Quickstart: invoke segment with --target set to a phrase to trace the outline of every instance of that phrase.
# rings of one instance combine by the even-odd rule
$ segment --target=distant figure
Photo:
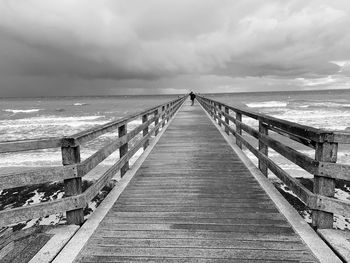
[[[195,105],[194,104],[194,100],[196,97],[196,95],[191,91],[189,95],[190,95],[190,98],[192,102],[191,106]]]

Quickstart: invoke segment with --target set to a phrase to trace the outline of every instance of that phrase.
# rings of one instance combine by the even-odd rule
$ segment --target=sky
[[[52,96],[185,93],[192,90],[199,93],[216,92],[240,92],[323,89],[350,89],[350,4],[349,0],[194,0],[10,0],[0,0],[0,96]]]

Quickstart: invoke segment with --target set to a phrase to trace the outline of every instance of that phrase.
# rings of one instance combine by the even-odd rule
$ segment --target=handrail
[[[0,152],[11,152],[61,147],[62,151],[62,161],[64,166],[47,167],[39,168],[18,172],[13,172],[0,175],[0,189],[7,189],[24,186],[64,180],[65,192],[65,197],[61,199],[12,209],[7,209],[0,211],[0,227],[5,226],[34,218],[41,217],[60,212],[67,212],[67,220],[68,224],[82,224],[84,219],[83,216],[83,209],[99,192],[120,169],[122,177],[128,168],[128,163],[131,157],[142,147],[147,148],[149,138],[153,135],[157,136],[159,128],[164,126],[181,106],[188,95],[187,95],[137,113],[131,114],[118,120],[86,130],[68,137],[58,138],[49,138],[32,140],[0,142]],[[118,129],[119,138],[100,149],[82,162],[80,162],[80,145],[86,142],[115,129]],[[82,192],[82,177],[97,166],[101,162],[118,149],[120,153],[120,159],[94,182],[89,188]],[[142,118],[142,123],[129,132],[127,132],[127,124],[138,118]],[[140,133],[142,133],[142,137],[138,139],[132,148],[128,150],[128,143]],[[155,124],[149,132],[148,130],[151,124]]]
[[[261,172],[268,177],[268,169],[272,172],[288,186],[299,198],[303,202],[313,211],[312,220],[312,225],[316,228],[332,228],[333,224],[333,213],[339,214],[350,218],[350,202],[336,199],[334,197],[335,179],[350,180],[350,165],[340,164],[336,163],[338,143],[350,143],[350,134],[336,131],[330,131],[311,127],[280,119],[243,109],[236,108],[212,99],[197,95],[197,99],[202,106],[214,119],[221,126],[223,126],[227,134],[231,134],[236,137],[236,143],[242,150],[242,144],[258,158],[258,165]],[[314,188],[312,192],[291,176],[268,157],[268,151],[269,147],[281,155],[310,173],[314,175]],[[315,158],[310,157],[289,146],[286,145],[270,136],[268,131],[272,131],[315,150]],[[242,115],[255,119],[259,121],[259,130],[253,128],[246,124],[242,120]],[[242,134],[243,130],[248,136],[258,140],[258,148],[254,147]],[[230,123],[234,123],[234,128]],[[233,112],[235,116],[231,115]]]
[[[2,153],[24,151],[43,149],[56,148],[61,146],[62,142],[62,138],[42,138],[38,139],[28,140],[6,141],[1,141],[0,144],[0,153]]]

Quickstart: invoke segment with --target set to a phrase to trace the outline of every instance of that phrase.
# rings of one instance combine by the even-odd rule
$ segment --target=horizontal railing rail
[[[350,181],[350,165],[336,163],[337,159],[338,143],[346,144],[350,143],[350,133],[318,129],[243,109],[236,108],[212,99],[197,95],[197,99],[203,107],[214,119],[220,126],[224,126],[226,134],[235,136],[237,145],[241,148],[244,146],[257,157],[259,170],[266,176],[268,176],[268,169],[272,172],[292,190],[294,194],[312,210],[312,225],[316,228],[333,228],[333,214],[338,214],[346,217],[350,217],[350,202],[334,198],[335,190],[335,180],[339,179]],[[314,175],[313,185],[314,183],[313,191],[308,190],[305,186],[285,171],[274,161],[268,155],[269,149],[271,149],[308,172]],[[312,158],[287,145],[270,135],[269,130],[279,135],[287,138],[315,150],[315,158]],[[258,129],[247,125],[243,120],[242,116],[252,118],[258,121]],[[254,146],[249,138],[257,139],[257,146]]]
[[[64,198],[56,200],[11,209],[7,209],[0,211],[0,227],[6,226],[27,220],[46,216],[57,213],[66,212],[67,223],[81,225],[84,220],[83,209],[108,183],[116,173],[120,170],[122,177],[129,168],[129,159],[141,148],[147,149],[149,139],[153,135],[157,135],[160,128],[165,126],[165,123],[169,121],[184,102],[187,96],[183,96],[174,100],[122,118],[78,133],[71,136],[67,136],[62,138],[48,138],[32,140],[0,142],[0,153],[4,153],[44,149],[61,147],[63,166],[45,167],[38,168],[22,171],[0,174],[0,190],[45,183],[56,181],[64,181]],[[89,157],[82,161],[80,159],[80,148],[84,143],[94,139],[106,133],[114,131],[118,128],[118,138],[112,142],[102,147]],[[120,157],[118,161],[114,164],[106,171],[82,193],[82,178],[104,160],[118,149]],[[137,119],[141,119],[142,123],[129,132],[127,128],[128,123]],[[136,141],[129,150],[129,142],[136,138]],[[141,132],[142,136],[138,136]],[[153,125],[151,129],[149,127]]]

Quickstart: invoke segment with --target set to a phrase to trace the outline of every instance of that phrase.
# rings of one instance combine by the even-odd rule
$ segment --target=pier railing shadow
[[[83,210],[86,206],[112,178],[119,170],[122,177],[129,168],[129,161],[134,154],[142,147],[145,149],[148,145],[149,140],[152,135],[157,135],[160,127],[164,127],[165,123],[169,121],[188,96],[184,96],[168,102],[99,126],[80,132],[71,136],[67,136],[62,138],[50,138],[30,140],[0,142],[0,153],[5,153],[55,148],[61,147],[63,166],[47,167],[9,173],[0,175],[0,190],[45,183],[56,181],[64,181],[64,198],[11,209],[7,209],[0,211],[0,228],[13,224],[35,218],[43,217],[57,213],[66,212],[67,223],[81,225],[84,220]],[[109,144],[105,145],[92,155],[83,161],[81,161],[80,154],[80,148],[82,144],[92,140],[106,133],[110,132],[118,130],[118,139]],[[119,148],[120,158],[106,171],[88,188],[83,193],[82,188],[82,179],[85,175]],[[142,123],[129,132],[127,128],[128,123],[138,119],[142,120]],[[136,143],[129,147],[129,142],[136,137]]]
[[[329,131],[315,128],[280,119],[243,109],[236,108],[212,99],[197,95],[197,99],[206,111],[217,121],[219,125],[224,127],[226,133],[235,136],[238,147],[244,146],[253,154],[257,157],[259,170],[266,176],[268,176],[268,169],[272,172],[284,183],[289,187],[298,198],[312,210],[312,226],[318,229],[329,229],[333,227],[333,218],[334,214],[350,217],[350,201],[339,200],[335,198],[335,180],[339,179],[350,181],[350,165],[336,163],[337,159],[338,144],[350,144],[350,133],[344,133],[336,131]],[[273,150],[311,174],[313,174],[313,191],[308,190],[304,185],[294,178],[269,157],[269,149]],[[276,139],[276,136],[270,136],[270,131],[276,135],[284,137],[301,144],[313,150],[315,154],[313,158],[287,145],[281,140]],[[242,120],[243,116],[254,119],[259,122],[256,128],[246,124]],[[254,147],[252,140],[256,142]]]

